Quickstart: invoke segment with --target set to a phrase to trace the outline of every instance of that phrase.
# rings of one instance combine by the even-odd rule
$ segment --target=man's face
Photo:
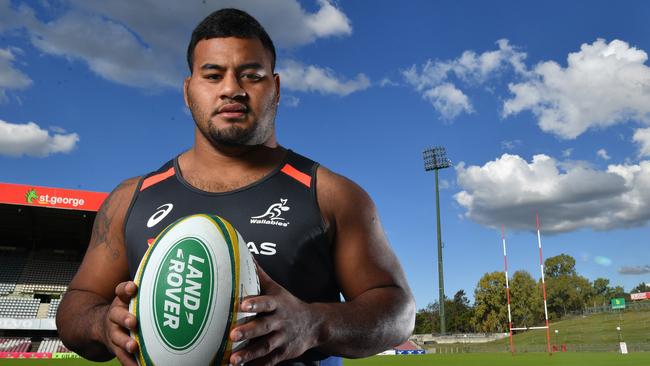
[[[279,95],[279,76],[273,74],[271,67],[271,56],[258,39],[250,39],[230,37],[204,40],[198,42],[194,51],[193,74],[184,81],[185,101],[191,112],[199,131],[212,145],[221,144],[230,146],[245,145],[259,145],[275,141],[274,122]]]

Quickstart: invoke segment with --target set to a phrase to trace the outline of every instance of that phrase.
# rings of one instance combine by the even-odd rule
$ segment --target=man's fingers
[[[247,312],[259,313],[268,312],[274,312],[277,308],[277,302],[274,297],[268,296],[257,296],[255,297],[249,297],[243,301],[240,307],[240,311]]]
[[[267,293],[270,288],[276,287],[278,286],[276,282],[265,272],[261,266],[256,263],[257,268],[257,272],[260,284],[262,291]]]
[[[278,348],[261,358],[253,360],[245,365],[248,366],[258,366],[275,365],[280,362],[286,359],[284,349]]]
[[[126,281],[128,282],[123,282],[119,284],[116,288],[115,293],[120,300],[126,304],[129,304],[132,298],[136,295],[137,291],[137,287],[134,282],[130,281]]]
[[[263,357],[275,351],[283,342],[280,333],[274,332],[267,336],[256,339],[252,341],[243,349],[232,354],[230,358],[230,364],[237,365]]]
[[[113,329],[110,333],[111,342],[117,347],[129,353],[132,353],[136,351],[138,347],[137,342],[127,334],[117,329]]]
[[[116,356],[122,365],[127,366],[138,366],[134,356],[133,355],[128,353],[119,347],[114,350]]]
[[[262,316],[248,322],[232,330],[230,336],[233,341],[238,341],[260,337],[268,334],[278,329],[278,324],[272,321],[271,318]]]
[[[134,315],[132,314],[125,308],[114,306],[109,309],[108,316],[109,320],[123,328],[129,329],[130,330],[134,330],[137,326],[137,321]]]

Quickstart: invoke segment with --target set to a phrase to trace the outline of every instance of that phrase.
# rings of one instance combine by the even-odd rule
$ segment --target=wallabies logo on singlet
[[[288,199],[281,198],[280,201],[269,206],[265,213],[261,215],[251,217],[250,222],[252,224],[257,224],[272,225],[284,227],[287,227],[289,224],[282,215],[285,212],[290,210],[290,206],[287,206]]]

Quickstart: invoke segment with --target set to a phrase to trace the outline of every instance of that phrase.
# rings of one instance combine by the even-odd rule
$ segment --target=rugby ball
[[[259,295],[260,289],[255,264],[243,238],[226,220],[215,215],[197,214],[182,218],[171,224],[160,233],[141,260],[135,279],[139,291],[130,304],[130,312],[136,316],[138,327],[131,334],[139,346],[136,356],[139,365],[227,365],[231,352],[244,346],[243,342],[230,342],[229,333],[235,325],[248,321],[255,314],[238,312],[243,299],[248,296]]]

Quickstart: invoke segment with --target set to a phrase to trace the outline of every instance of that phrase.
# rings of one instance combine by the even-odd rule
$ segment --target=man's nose
[[[221,93],[223,98],[236,99],[246,97],[246,91],[242,87],[240,79],[232,73],[227,73],[224,77],[222,84],[222,88]]]

